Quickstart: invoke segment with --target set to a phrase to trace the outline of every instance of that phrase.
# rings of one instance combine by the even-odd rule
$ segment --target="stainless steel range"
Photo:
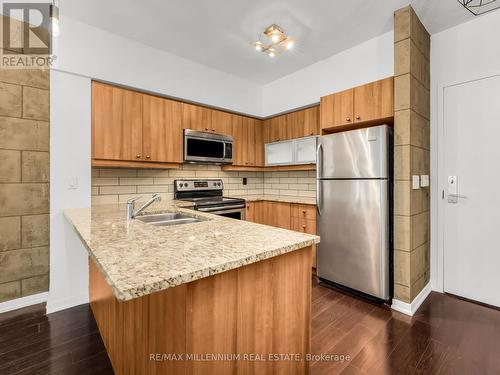
[[[205,212],[242,220],[245,220],[245,200],[240,198],[223,197],[223,181],[220,179],[185,179],[174,181],[174,199],[193,202],[193,209],[201,212]]]

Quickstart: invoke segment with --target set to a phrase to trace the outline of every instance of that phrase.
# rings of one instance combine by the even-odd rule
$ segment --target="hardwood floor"
[[[350,356],[350,361],[318,361],[311,364],[311,374],[447,374],[500,374],[500,311],[442,294],[432,292],[413,318],[396,312],[376,306],[364,301],[322,286],[314,279],[313,284],[312,343],[312,353],[326,353]]]
[[[60,375],[103,374],[114,374],[99,333],[92,313],[88,304],[79,306],[45,316],[45,305],[41,304],[0,315],[0,374],[55,374]]]
[[[320,285],[314,279],[312,297],[312,353],[344,356],[345,360],[319,360],[311,362],[311,374],[465,374],[500,374],[500,311],[445,295],[432,293],[413,318],[376,306],[364,301]],[[0,315],[0,374],[59,374],[63,375],[104,374],[114,374],[89,305],[83,305],[46,316],[44,305],[39,305]]]

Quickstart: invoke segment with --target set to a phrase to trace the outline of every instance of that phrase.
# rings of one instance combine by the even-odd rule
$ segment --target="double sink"
[[[153,225],[158,226],[169,226],[185,224],[195,223],[203,221],[203,219],[198,218],[190,216],[186,214],[180,213],[161,213],[159,214],[145,215],[136,217],[137,220]]]

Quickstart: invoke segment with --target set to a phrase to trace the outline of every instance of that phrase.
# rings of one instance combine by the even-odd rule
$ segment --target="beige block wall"
[[[412,8],[408,6],[395,13],[395,111],[394,190],[394,279],[395,299],[410,303],[430,280],[430,188],[411,189],[411,175],[430,175],[430,40],[430,36]]]
[[[30,295],[48,290],[49,276],[49,70],[4,69],[0,67],[0,246],[0,302]]]

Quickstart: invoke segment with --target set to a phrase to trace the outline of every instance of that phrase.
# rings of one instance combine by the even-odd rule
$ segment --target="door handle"
[[[467,196],[456,194],[448,194],[449,197],[458,198],[465,199],[469,198]]]

